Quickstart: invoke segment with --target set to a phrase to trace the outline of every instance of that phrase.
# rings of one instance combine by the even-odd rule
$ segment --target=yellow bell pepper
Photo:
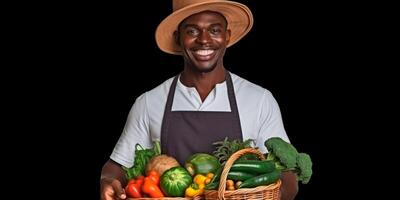
[[[206,182],[207,177],[201,174],[197,174],[193,179],[193,182],[200,186],[201,185],[205,185],[205,180]]]
[[[192,198],[196,196],[202,195],[204,191],[204,184],[198,185],[195,183],[191,184],[187,189],[186,187],[185,193],[185,197],[189,197]]]
[[[206,176],[205,185],[209,184],[211,181],[213,179],[214,175],[213,173],[208,173]]]
[[[201,195],[204,193],[205,182],[207,178],[207,177],[201,174],[197,174],[193,179],[193,184],[185,190],[185,196],[188,197],[193,197]]]

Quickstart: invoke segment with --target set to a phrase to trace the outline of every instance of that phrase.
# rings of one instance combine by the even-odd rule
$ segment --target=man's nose
[[[208,31],[206,30],[202,30],[200,34],[197,39],[197,42],[201,44],[206,44],[211,42],[211,37]]]

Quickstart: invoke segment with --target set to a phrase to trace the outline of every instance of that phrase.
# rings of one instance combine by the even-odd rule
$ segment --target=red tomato
[[[134,179],[130,180],[125,188],[126,195],[129,197],[134,198],[141,198],[142,196],[141,191],[141,187],[143,183],[143,179],[139,179],[137,180]]]

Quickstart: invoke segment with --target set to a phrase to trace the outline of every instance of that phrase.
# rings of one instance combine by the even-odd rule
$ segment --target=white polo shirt
[[[152,147],[152,141],[156,140],[160,140],[161,127],[168,94],[173,78],[170,78],[162,84],[138,97],[132,107],[129,114],[123,131],[110,157],[113,160],[126,167],[132,167],[134,160],[135,146],[138,142],[144,148],[148,148]],[[251,139],[255,140],[256,146],[264,153],[268,152],[263,142],[270,137],[279,137],[289,142],[287,135],[284,128],[279,107],[271,92],[240,77],[230,72],[231,75],[240,118],[243,140]],[[230,112],[230,107],[226,82],[218,83],[202,103],[200,96],[194,87],[187,87],[178,80],[172,107],[172,111],[223,111]]]

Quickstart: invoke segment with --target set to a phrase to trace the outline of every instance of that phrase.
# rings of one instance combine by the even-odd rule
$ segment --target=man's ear
[[[229,44],[231,34],[231,30],[229,29],[227,29],[226,32],[226,44]]]
[[[179,33],[176,29],[176,32],[175,30],[173,34],[174,36],[174,40],[177,45],[180,46],[180,38]]]

